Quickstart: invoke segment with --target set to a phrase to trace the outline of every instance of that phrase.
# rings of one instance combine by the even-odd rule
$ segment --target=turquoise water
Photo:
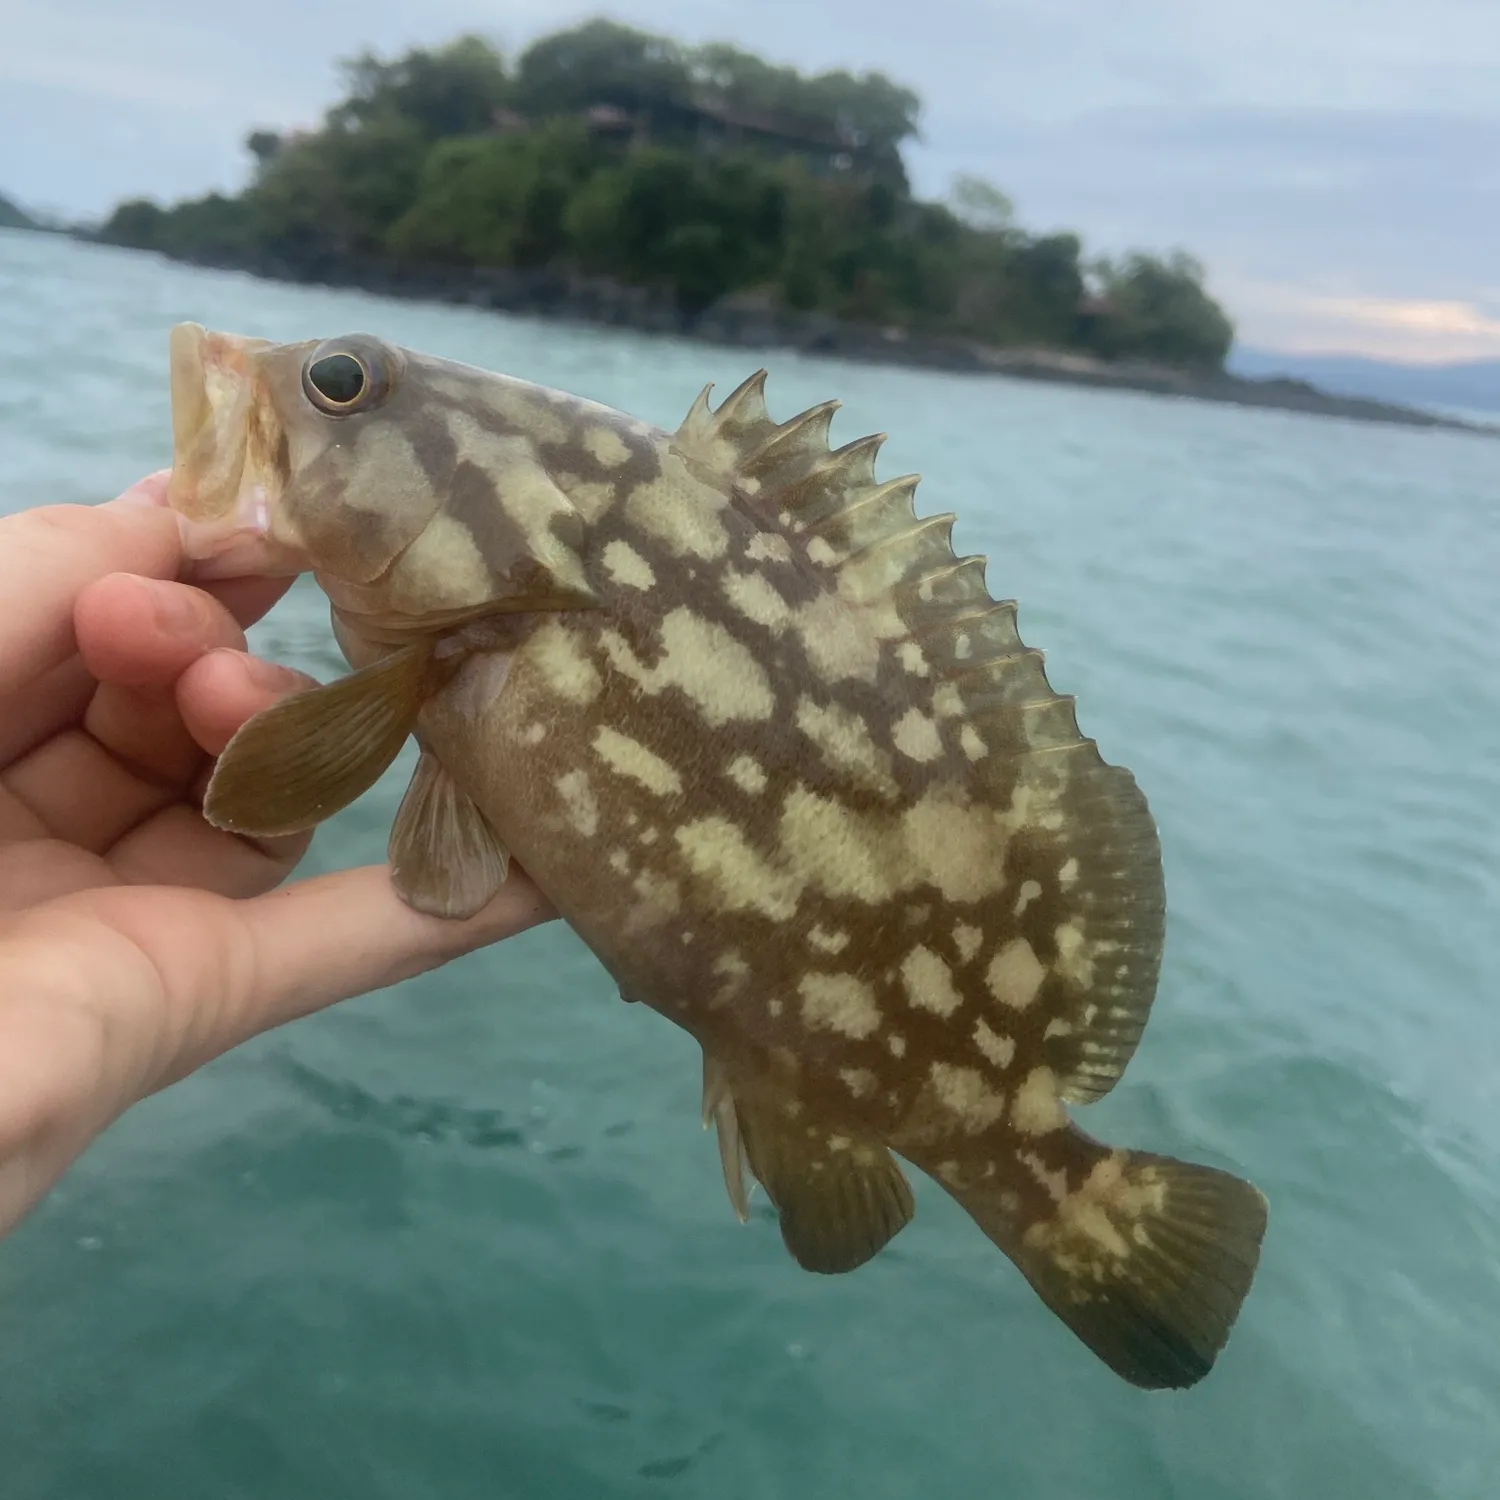
[[[1463,1500],[1500,1493],[1500,530],[1500,444],[1466,436],[771,356],[773,414],[841,395],[835,438],[890,429],[881,473],[924,472],[919,509],[958,511],[958,550],[988,552],[991,590],[1020,597],[1023,630],[1108,756],[1134,768],[1161,823],[1171,908],[1167,961],[1152,1024],[1123,1084],[1079,1119],[1093,1134],[1226,1166],[1256,1179],[1273,1205],[1261,1272],[1219,1367],[1190,1393],[1141,1393],[1120,1383],[1062,1328],[956,1206],[923,1179],[916,1221],[872,1264],[843,1279],[807,1276],[786,1256],[762,1196],[748,1227],[735,1223],[698,1113],[698,1048],[643,1007],[625,1007],[578,940],[556,925],[261,1039],[131,1113],[0,1250],[0,1493],[6,1500],[786,1497],[1265,1500]],[[725,390],[753,368],[754,355],[253,281],[36,237],[0,234],[0,509],[106,496],[168,459],[165,338],[176,319],[288,339],[359,329],[580,392],[673,426],[705,379]],[[261,651],[327,677],[340,670],[318,593],[301,585],[255,634]],[[410,761],[319,834],[310,869],[378,859]]]

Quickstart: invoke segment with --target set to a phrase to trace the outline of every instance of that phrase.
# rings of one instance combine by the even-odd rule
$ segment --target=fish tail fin
[[[1223,1171],[1149,1153],[1107,1149],[1073,1128],[1053,1140],[1072,1138],[1067,1167],[1056,1175],[1048,1213],[1030,1218],[1014,1196],[988,1187],[960,1194],[961,1201],[990,1238],[1014,1261],[1046,1305],[1106,1364],[1127,1381],[1144,1388],[1183,1388],[1206,1376],[1228,1338],[1255,1273],[1267,1219],[1266,1199],[1252,1184]]]

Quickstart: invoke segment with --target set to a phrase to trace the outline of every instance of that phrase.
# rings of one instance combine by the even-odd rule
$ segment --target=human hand
[[[312,680],[247,655],[243,628],[269,611],[291,580],[249,578],[190,585],[163,472],[106,505],[43,507],[0,520],[0,1024],[0,1234],[20,1220],[92,1139],[131,1105],[251,1036],[347,997],[383,987],[551,917],[551,909],[517,866],[492,904],[468,922],[449,922],[415,913],[395,895],[383,864],[321,877],[276,890],[306,850],[311,835],[257,842],[214,829],[201,816],[201,799],[215,756],[245,719]]]

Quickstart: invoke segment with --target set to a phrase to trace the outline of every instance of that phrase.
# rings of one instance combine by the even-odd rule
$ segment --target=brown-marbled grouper
[[[1165,918],[1158,833],[1132,775],[1104,761],[1017,632],[1015,605],[988,595],[982,558],[953,555],[950,515],[916,518],[913,476],[876,480],[877,436],[828,448],[833,401],[775,423],[757,373],[713,409],[707,388],[674,433],[562,392],[397,348],[365,335],[281,345],[181,326],[171,336],[175,461],[170,493],[194,553],[218,571],[314,572],[352,675],[286,700],[245,724],[221,757],[204,804],[210,822],[261,837],[312,827],[369,789],[413,734],[421,756],[390,835],[392,880],[411,906],[452,918],[476,912],[504,881],[512,852],[622,989],[692,1033],[704,1051],[704,1120],[715,1122],[730,1202],[746,1216],[746,1166],[776,1207],[787,1248],[809,1270],[847,1272],[878,1252],[914,1212],[897,1154],[941,1183],[1082,1341],[1129,1382],[1184,1387],[1205,1375],[1225,1342],[1255,1271],[1267,1210],[1256,1188],[1222,1171],[1095,1142],[1066,1113],[1113,1087],[1138,1044],[1157,985]]]

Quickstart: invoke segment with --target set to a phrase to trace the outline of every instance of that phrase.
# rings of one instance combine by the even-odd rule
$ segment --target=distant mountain
[[[35,229],[41,227],[16,204],[0,193],[0,229]]]
[[[1354,356],[1283,353],[1236,346],[1225,363],[1231,372],[1251,379],[1283,374],[1310,382],[1325,390],[1344,395],[1435,408],[1500,411],[1500,360],[1474,361],[1435,365],[1411,365]]]

